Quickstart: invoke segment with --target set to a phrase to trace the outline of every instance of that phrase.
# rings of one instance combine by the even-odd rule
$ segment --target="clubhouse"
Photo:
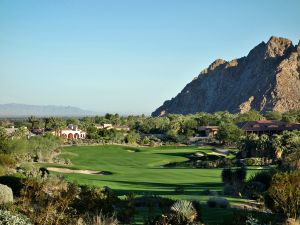
[[[240,123],[238,124],[239,128],[243,129],[247,135],[253,133],[257,134],[258,135],[266,134],[270,136],[274,134],[279,134],[287,130],[287,131],[300,130],[300,123],[288,123],[280,121],[264,120],[260,120],[258,121],[252,121]]]

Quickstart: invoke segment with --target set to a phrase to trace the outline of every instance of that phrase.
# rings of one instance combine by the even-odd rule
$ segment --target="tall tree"
[[[233,144],[238,142],[239,138],[243,135],[243,131],[240,129],[234,124],[229,123],[229,124],[222,123],[220,126],[218,133],[216,135],[216,139],[226,145],[229,144]]]

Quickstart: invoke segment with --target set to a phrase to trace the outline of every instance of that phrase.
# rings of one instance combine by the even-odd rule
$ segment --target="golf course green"
[[[224,197],[229,200],[231,205],[239,205],[245,203],[247,199],[223,196],[223,184],[221,180],[221,175],[222,169],[175,168],[167,168],[162,166],[172,162],[179,162],[188,160],[187,155],[198,153],[214,153],[214,147],[208,146],[199,147],[195,146],[187,146],[139,147],[134,147],[118,145],[101,145],[97,146],[72,146],[63,148],[60,158],[71,159],[71,165],[67,166],[52,164],[48,167],[57,167],[67,171],[73,170],[90,171],[97,172],[104,171],[106,175],[102,173],[90,174],[72,173],[61,172],[67,179],[81,184],[97,186],[108,186],[121,198],[129,193],[133,193],[137,195],[157,195],[174,199],[198,200],[204,204],[213,195],[218,195]],[[231,215],[235,209],[227,209],[202,207],[202,217],[205,224],[219,224],[227,215]],[[137,213],[135,218],[136,224],[142,224],[143,218],[148,215],[140,208]],[[254,173],[257,170],[248,170],[248,176]],[[234,157],[230,155],[227,157]]]
[[[65,147],[62,152],[60,157],[71,159],[72,164],[66,168],[81,170],[106,171],[112,173],[108,175],[96,175],[72,173],[64,173],[67,179],[75,181],[81,184],[100,186],[107,186],[111,188],[120,196],[124,195],[130,192],[143,195],[158,195],[178,199],[195,199],[203,201],[207,200],[210,196],[205,195],[204,191],[209,189],[222,195],[223,185],[221,181],[221,169],[172,168],[164,168],[163,165],[173,162],[178,162],[187,160],[186,155],[198,152],[212,152],[213,148],[208,146],[204,147],[188,146],[178,147],[174,146],[158,147],[133,147],[117,145],[105,145],[101,146],[77,146]],[[233,204],[242,200],[240,199],[234,199],[229,199]]]

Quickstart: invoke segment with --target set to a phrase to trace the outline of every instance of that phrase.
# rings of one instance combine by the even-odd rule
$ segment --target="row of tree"
[[[258,136],[255,134],[251,134],[247,136],[243,136],[239,139],[237,147],[240,150],[238,156],[240,158],[249,158],[253,157],[274,159],[280,162],[284,168],[289,169],[293,168],[296,169],[300,169],[300,131],[285,131],[281,134],[276,134],[271,137],[264,135]]]
[[[268,112],[264,115],[252,110],[242,114],[232,114],[227,112],[205,113],[199,113],[187,115],[170,114],[165,117],[148,117],[144,115],[138,116],[121,116],[118,114],[108,114],[101,116],[78,118],[57,118],[53,117],[47,118],[39,118],[32,116],[27,119],[20,120],[13,120],[15,127],[26,127],[29,129],[43,129],[47,131],[54,131],[65,128],[68,124],[72,124],[78,126],[83,130],[87,131],[87,138],[92,139],[98,139],[107,140],[118,143],[127,142],[126,138],[127,132],[123,131],[109,130],[111,131],[100,131],[96,129],[95,125],[108,123],[115,126],[124,125],[129,127],[131,131],[130,135],[136,136],[136,141],[142,141],[139,136],[158,134],[164,136],[167,141],[176,142],[186,142],[189,138],[199,134],[198,126],[220,126],[220,131],[216,137],[222,144],[233,144],[237,142],[242,134],[242,132],[236,125],[241,122],[266,119],[275,120],[280,120],[290,122],[300,122],[300,111],[293,110],[283,114],[276,112]],[[12,124],[5,120],[0,121],[0,126],[8,126]]]
[[[240,114],[233,114],[226,112],[206,113],[202,112],[194,114],[185,115],[175,114],[169,114],[165,117],[149,117],[144,115],[138,116],[121,116],[118,114],[107,114],[103,116],[99,116],[78,118],[57,118],[53,117],[47,118],[40,118],[32,116],[27,119],[17,119],[13,120],[16,127],[26,126],[30,129],[37,128],[55,129],[58,127],[63,127],[69,124],[79,125],[83,128],[87,128],[90,124],[102,124],[109,123],[115,125],[126,125],[133,129],[136,129],[144,133],[162,133],[172,129],[182,133],[192,132],[197,126],[205,126],[209,125],[214,126],[219,125],[222,123],[231,123],[236,124],[240,122],[259,120],[267,119],[268,120],[275,120],[287,122],[300,122],[300,110],[292,110],[283,114],[278,112],[268,112],[264,114],[252,110],[248,112]],[[9,121],[2,119],[0,122],[0,126],[5,126],[9,125]]]

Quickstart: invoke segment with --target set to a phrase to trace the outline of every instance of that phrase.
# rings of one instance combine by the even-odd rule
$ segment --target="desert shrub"
[[[231,183],[232,179],[233,173],[231,169],[232,168],[224,168],[222,171],[221,176],[223,183]]]
[[[256,181],[249,181],[251,182],[247,182],[247,184],[245,186],[243,191],[246,196],[252,199],[258,199],[266,189],[264,184],[260,182]]]
[[[143,219],[149,222],[152,221],[157,214],[157,211],[165,212],[169,211],[170,207],[174,204],[175,201],[171,199],[155,195],[145,195],[135,198],[135,207],[142,207],[147,209],[147,217]],[[194,207],[197,209],[199,208]]]
[[[65,165],[71,165],[72,164],[70,159],[61,158],[57,157],[56,157],[54,158],[53,159],[53,163]]]
[[[145,195],[135,198],[135,206],[138,207],[151,206],[155,206],[153,207],[163,209],[167,208],[170,208],[171,206],[174,202],[174,200],[168,198],[160,197],[162,196],[150,195]]]
[[[234,170],[233,170],[230,168],[224,168],[222,171],[221,178],[225,185],[224,188],[224,193],[227,195],[236,195],[240,193],[243,188],[245,182],[246,176],[246,169],[245,167],[241,167]],[[226,191],[225,189],[226,187]]]
[[[4,166],[0,164],[0,176],[2,176],[6,174],[6,170]]]
[[[168,224],[169,220],[166,216],[162,215],[158,215],[158,216],[151,218],[153,217],[147,218],[144,220],[144,225],[163,225]]]
[[[241,168],[237,168],[234,173],[234,177],[233,178],[235,182],[242,183],[245,181],[246,177],[247,174],[246,169],[245,167],[239,167]]]
[[[74,183],[70,183],[66,182],[63,178],[57,177],[50,177],[46,179],[37,178],[28,178],[23,181],[24,186],[21,191],[21,195],[18,202],[21,211],[30,218],[33,223],[38,224],[46,225],[61,224],[75,224],[73,214],[74,216],[74,210],[71,206],[77,196],[79,192],[79,188]]]
[[[178,218],[179,221],[183,221],[192,222],[196,219],[197,215],[197,212],[192,203],[192,202],[184,200],[181,200],[176,202],[172,205],[171,210]]]
[[[10,203],[13,202],[13,193],[11,188],[5,185],[1,184],[0,185],[0,204]]]
[[[126,195],[124,203],[125,203],[122,208],[118,215],[118,219],[123,223],[129,224],[133,222],[134,216],[136,212],[135,202],[136,200],[136,194],[131,192]]]
[[[80,189],[81,189],[77,199],[76,200],[73,205],[76,210],[77,210],[79,214],[83,214],[88,211],[91,212],[96,213],[101,211],[104,214],[112,214],[113,210],[113,204],[118,200],[116,196],[110,188],[106,187],[101,188],[92,186],[81,186]]]
[[[264,164],[263,159],[261,158],[246,158],[241,161],[243,162],[245,166],[260,166]]]
[[[144,220],[144,225],[201,225],[201,223],[199,222],[193,222],[183,221],[177,218],[174,214],[169,214],[171,215],[163,215],[157,216],[154,218],[150,218],[145,221]]]
[[[54,156],[56,156],[59,151],[59,147],[61,146],[62,142],[60,138],[50,134],[46,134],[45,136],[35,136],[29,139],[29,148],[35,158],[35,161],[40,162],[51,162]]]
[[[118,225],[119,223],[116,217],[114,216],[107,216],[101,212],[96,215],[92,216],[88,216],[88,217],[84,222],[85,225]]]
[[[300,217],[300,203],[299,205],[300,199],[300,170],[297,171],[281,173],[278,173],[273,176],[271,184],[265,197],[265,202],[268,207],[273,211],[282,213],[288,217],[296,219]]]
[[[227,199],[219,197],[213,197],[209,198],[207,202],[207,206],[211,208],[229,208],[230,206],[230,205]]]
[[[197,162],[197,163],[196,167],[199,168],[208,168],[206,169],[211,168],[216,168],[218,167],[218,163],[215,161],[210,161],[206,160],[208,161],[203,161]]]
[[[23,163],[25,164],[21,164],[18,168],[17,166],[17,172],[23,174],[25,176],[34,176],[34,177],[39,175],[39,168],[31,163]]]
[[[150,138],[147,136],[146,136],[142,139],[141,144],[142,145],[149,145],[150,143]]]
[[[296,148],[291,152],[287,152],[289,153],[284,154],[284,156],[282,160],[282,169],[287,170],[300,170],[300,146]],[[299,138],[300,140],[300,137]]]
[[[15,167],[16,163],[16,161],[12,155],[8,154],[0,154],[0,165],[4,165],[2,166],[11,168]]]
[[[224,221],[219,225],[265,225],[278,224],[282,224],[282,218],[281,218],[277,216],[278,215],[261,213],[257,212],[257,213],[246,211],[235,210],[232,214],[225,216],[225,217]]]
[[[292,219],[290,218],[286,220],[284,224],[285,225],[299,225],[300,223],[300,219]]]
[[[32,224],[30,220],[25,216],[21,214],[11,213],[13,212],[8,211],[0,210],[0,224],[3,225],[30,225]]]
[[[243,192],[244,194],[250,198],[255,199],[262,197],[263,193],[269,189],[272,179],[272,173],[274,172],[268,171],[263,171],[258,173],[257,173],[253,176],[251,176],[244,187]]]
[[[272,172],[268,171],[263,171],[258,173],[256,173],[253,177],[252,175],[249,179],[249,182],[259,182],[263,184],[264,184],[265,188],[266,191],[270,186],[272,179]]]
[[[231,215],[226,217],[221,224],[222,225],[246,225],[247,216],[246,215],[241,213],[236,213],[236,212]]]
[[[171,208],[169,213],[167,213],[163,215],[157,216],[154,218],[149,218],[143,223],[146,225],[164,225],[168,224],[177,225],[194,225],[201,224],[200,221],[200,216],[201,206],[198,201],[197,203],[196,201],[192,202],[184,200],[182,200],[174,203]]]
[[[174,203],[171,208],[171,212],[165,215],[161,215],[154,218],[147,219],[144,223],[146,225],[165,225],[169,224],[176,225],[193,225],[202,224],[199,220],[199,216],[197,215],[198,209],[200,213],[200,204],[193,202],[182,200]]]
[[[197,222],[201,221],[202,215],[202,206],[200,202],[200,201],[195,200],[193,201],[192,202],[193,206],[196,211],[197,215],[195,221],[199,221]]]
[[[218,167],[221,168],[230,167],[234,165],[232,160],[227,158],[224,158],[220,159],[216,162],[218,162]]]
[[[228,195],[231,196],[236,195],[238,191],[237,190],[235,186],[230,184],[225,184],[224,187],[224,195]]]

